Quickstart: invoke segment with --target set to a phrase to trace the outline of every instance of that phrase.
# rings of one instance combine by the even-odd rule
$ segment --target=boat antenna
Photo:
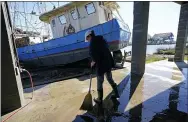
[[[13,18],[14,16],[13,23],[13,30],[15,29],[15,25],[16,21],[15,23],[16,19],[17,10],[16,6],[16,2],[15,1],[14,9]]]
[[[26,31],[28,31],[27,21],[26,18],[25,6],[25,2],[23,2],[24,14],[25,15],[24,19],[25,19]]]

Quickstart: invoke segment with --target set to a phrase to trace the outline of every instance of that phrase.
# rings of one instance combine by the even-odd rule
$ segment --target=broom
[[[85,98],[80,108],[80,110],[85,110],[89,111],[93,109],[92,96],[90,92],[91,88],[92,76],[92,70],[91,68],[90,81],[89,90],[86,96],[85,97]]]

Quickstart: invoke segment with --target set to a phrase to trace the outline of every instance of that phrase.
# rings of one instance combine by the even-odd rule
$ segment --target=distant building
[[[163,44],[170,43],[174,42],[174,36],[172,32],[168,32],[170,33],[163,33],[155,34],[152,38],[153,42],[155,42],[155,44]]]

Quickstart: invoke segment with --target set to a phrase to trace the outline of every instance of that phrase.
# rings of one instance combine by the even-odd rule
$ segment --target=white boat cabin
[[[119,6],[116,2],[102,2],[98,1],[96,2],[90,1],[86,1],[88,2],[72,2],[65,5],[44,13],[39,17],[41,21],[48,23],[51,25],[52,35],[53,33],[53,38],[57,38],[65,36],[91,27],[96,25],[104,23],[112,19],[113,17],[112,11],[116,10],[120,7]]]

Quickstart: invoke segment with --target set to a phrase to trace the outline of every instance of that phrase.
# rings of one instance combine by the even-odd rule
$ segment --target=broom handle
[[[89,92],[90,93],[91,88],[92,76],[93,66],[91,69],[90,79]]]
[[[90,74],[90,83],[89,88],[89,92],[90,94],[91,86],[92,78],[92,74]]]

